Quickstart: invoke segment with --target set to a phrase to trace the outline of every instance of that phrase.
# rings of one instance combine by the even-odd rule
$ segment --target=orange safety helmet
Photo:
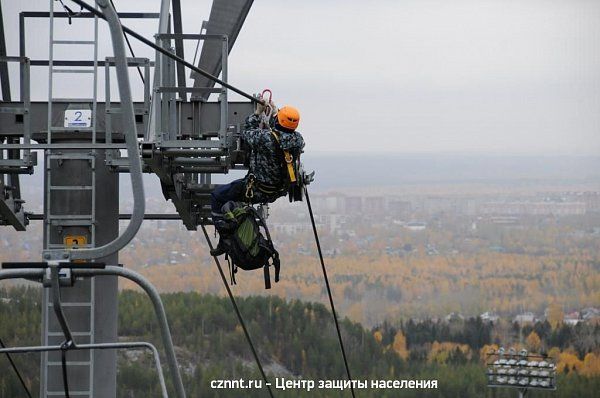
[[[287,129],[294,130],[298,127],[300,116],[299,111],[295,107],[289,106],[285,106],[278,110],[277,117],[278,124],[283,127]]]

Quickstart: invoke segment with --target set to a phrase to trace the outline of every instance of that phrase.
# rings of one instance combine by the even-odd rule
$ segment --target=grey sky
[[[268,86],[273,89],[277,104],[295,104],[302,113],[301,127],[311,150],[328,151],[447,152],[597,154],[600,150],[600,2],[592,0],[473,0],[335,1],[331,0],[279,1],[256,0],[230,58],[230,82],[251,93]],[[48,0],[2,0],[8,36],[16,40],[16,12],[25,9],[47,9]],[[182,0],[184,11],[184,30],[197,33],[203,19],[207,19],[210,1]],[[133,10],[158,11],[160,0],[114,0],[120,11]],[[27,51],[45,51],[47,28],[35,25],[41,39]],[[128,23],[151,38],[155,24]],[[137,45],[138,55],[152,56],[150,52]],[[189,44],[185,58],[192,59],[194,47]],[[8,51],[16,54],[18,44],[11,42]],[[39,73],[39,87],[43,87],[45,74]]]

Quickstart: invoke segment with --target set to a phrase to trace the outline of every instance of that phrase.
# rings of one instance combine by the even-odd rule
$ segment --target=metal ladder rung
[[[58,73],[67,74],[71,73],[76,74],[94,74],[95,72],[94,70],[82,69],[65,69],[53,68],[52,71],[54,73]]]
[[[69,392],[70,396],[88,396],[90,395],[90,391],[71,391]],[[63,391],[47,391],[46,394],[48,396],[65,396],[65,392]]]
[[[92,190],[94,186],[87,186],[83,185],[81,186],[49,186],[50,191],[51,190],[60,191],[71,191],[82,190]]]
[[[76,132],[74,131],[83,132],[93,131],[93,127],[62,127],[54,126],[50,128],[51,133],[52,132]]]
[[[91,333],[89,332],[71,332],[72,336],[77,337],[91,337]],[[58,337],[63,336],[65,335],[61,332],[48,332],[48,336],[53,337]]]
[[[64,249],[66,248],[64,244],[57,244],[51,243],[49,244],[48,245],[48,249]],[[94,246],[90,244],[84,244],[86,245],[81,245],[73,246],[73,248],[81,249],[86,248],[93,248]]]
[[[51,102],[64,103],[90,103],[94,102],[94,98],[71,98],[53,97],[55,98],[51,98]]]
[[[92,214],[87,214],[67,215],[60,215],[57,214],[53,215],[49,215],[47,216],[48,220],[88,220],[92,218]]]
[[[52,42],[53,44],[66,45],[94,45],[96,41],[90,40],[53,40]]]
[[[57,226],[85,226],[90,227],[94,225],[95,223],[91,215],[48,215],[47,219],[50,225]]]
[[[28,110],[27,108],[17,107],[2,107],[4,108],[0,108],[0,113],[19,114],[24,114],[28,112]]]
[[[92,363],[88,361],[68,361],[66,362],[67,366],[88,366]],[[50,362],[49,360],[48,365],[49,366],[62,366],[62,363],[60,362]]]
[[[95,223],[90,220],[87,221],[83,220],[55,220],[50,222],[51,225],[56,226],[61,226],[65,227],[68,226],[89,227],[93,226]]]
[[[122,113],[122,109],[119,107],[113,107],[105,110],[106,113],[116,114],[120,114]],[[145,108],[134,108],[134,114],[139,115],[143,115],[148,113]]]
[[[87,155],[77,154],[67,153],[69,154],[54,154],[48,155],[49,160],[89,160],[91,161],[95,159],[95,156],[91,155]]]
[[[62,306],[65,307],[90,307],[93,305],[89,302],[62,302]],[[48,307],[53,307],[53,305],[52,303],[48,303]]]

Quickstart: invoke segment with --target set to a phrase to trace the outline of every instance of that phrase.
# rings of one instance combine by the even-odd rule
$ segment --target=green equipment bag
[[[270,290],[271,286],[269,269],[272,264],[275,269],[275,282],[279,282],[280,266],[279,255],[273,245],[268,229],[264,220],[254,207],[237,202],[229,201],[222,208],[225,222],[227,226],[221,232],[227,259],[229,263],[230,275],[232,284],[236,284],[235,275],[239,268],[246,270],[255,270],[263,267],[264,272],[265,288]],[[266,237],[261,233],[260,226],[264,229]]]

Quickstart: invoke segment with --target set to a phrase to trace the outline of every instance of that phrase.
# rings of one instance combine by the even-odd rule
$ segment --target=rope
[[[258,367],[269,393],[270,397],[274,398],[274,396],[260,360],[254,346],[240,311],[228,283],[220,263],[217,256],[213,256],[222,280],[235,311],[249,345]],[[202,229],[208,244],[210,250],[213,250],[213,246],[206,229],[205,225],[201,224]]]
[[[123,31],[155,50],[176,61],[182,64],[193,71],[215,82],[223,87],[227,88],[255,103],[260,103],[265,105],[265,102],[227,83],[206,71],[195,66],[186,61],[182,58],[157,45],[131,29],[123,25],[121,25]],[[106,20],[105,14],[91,6],[82,0],[70,0],[91,13],[101,18]]]
[[[75,17],[80,15],[82,10],[81,10],[77,13],[76,13],[69,7],[64,4],[63,0],[54,0],[57,1],[61,4],[63,8],[66,12],[68,17],[68,22],[70,26],[72,23],[72,17]]]
[[[304,190],[308,209],[314,234],[316,244],[324,277],[329,299],[330,305],[336,328],[339,343],[348,379],[348,380],[352,381],[352,379],[343,342],[338,319],[335,308],[331,290],[325,265],[320,244],[313,213],[308,193],[307,187],[305,185]],[[355,393],[351,382],[350,386],[352,397],[355,398]]]
[[[123,34],[123,35],[133,58],[135,58],[135,54],[133,50],[132,46],[127,35]],[[136,67],[141,80],[144,85],[145,81],[139,65],[136,66]],[[115,10],[115,12],[117,12],[116,8],[114,4],[113,0],[109,0],[112,6]]]
[[[67,367],[66,354],[67,350],[68,349],[64,348],[61,351],[61,355],[62,375],[64,388],[65,398],[70,398],[68,383]]]
[[[5,353],[6,356],[11,365],[26,393],[29,398],[33,398],[21,374],[9,353]],[[3,349],[7,348],[3,342],[1,338],[0,341],[0,345]]]

